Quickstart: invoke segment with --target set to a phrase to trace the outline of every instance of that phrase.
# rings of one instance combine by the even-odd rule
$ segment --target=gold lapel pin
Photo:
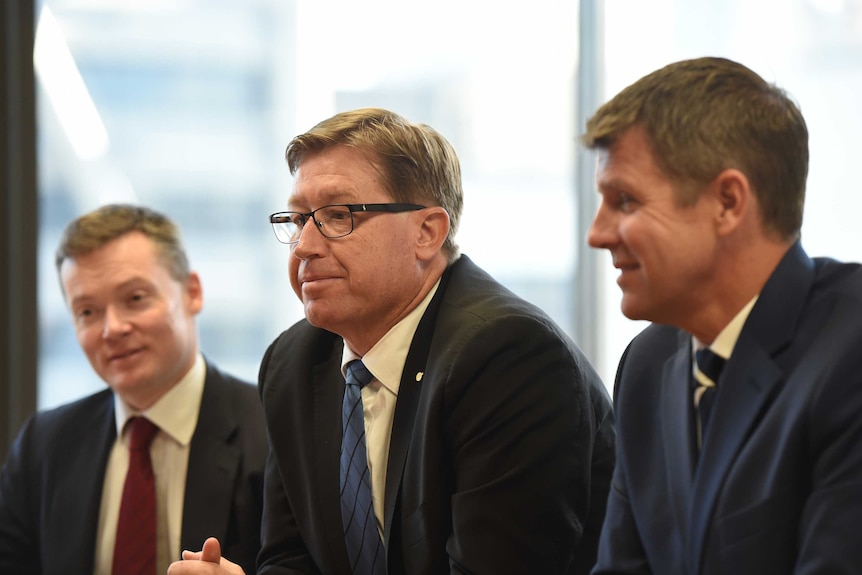
[[[422,371],[416,373],[415,379],[417,382],[421,381],[424,374],[424,372],[420,372]]]

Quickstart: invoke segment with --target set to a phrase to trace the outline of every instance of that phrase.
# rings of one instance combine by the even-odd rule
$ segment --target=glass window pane
[[[852,188],[856,178],[853,153],[862,149],[862,107],[857,102],[862,83],[862,2],[858,0],[760,0],[756,1],[662,0],[646,3],[633,0],[620,0],[605,3],[606,76],[605,91],[608,97],[647,73],[673,61],[706,55],[722,56],[739,61],[786,90],[799,104],[809,129],[810,163],[802,238],[809,256],[828,255],[847,260],[862,261],[862,231],[857,222],[862,207],[862,196]],[[646,324],[626,320],[619,311],[619,291],[608,262],[604,290],[617,296],[608,298],[604,315],[607,326],[603,362],[610,364],[617,361],[629,339]]]
[[[267,343],[302,315],[287,278],[288,246],[278,243],[267,220],[270,213],[285,209],[291,182],[282,154],[289,138],[338,111],[363,106],[386,107],[437,128],[453,143],[462,160],[467,201],[459,237],[463,251],[517,292],[546,309],[570,334],[570,288],[576,245],[572,191],[575,137],[573,91],[577,46],[577,3],[537,0],[528,6],[447,0],[433,2],[278,0],[45,0],[39,17],[36,62],[39,90],[40,175],[40,408],[53,405],[103,387],[78,348],[53,266],[53,253],[64,225],[72,218],[105,202],[134,200],[170,214],[183,229],[193,267],[202,274],[206,304],[200,318],[202,351],[223,368],[253,381]],[[523,223],[510,220],[515,209],[525,213]]]

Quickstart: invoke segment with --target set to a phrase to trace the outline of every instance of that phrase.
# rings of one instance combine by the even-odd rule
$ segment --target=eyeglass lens
[[[351,212],[347,206],[326,206],[315,211],[310,217],[300,213],[289,212],[284,214],[282,220],[273,222],[273,227],[279,240],[285,243],[293,243],[297,241],[306,222],[309,218],[313,218],[317,225],[320,232],[325,236],[331,238],[337,238],[350,234],[353,228],[353,220]]]

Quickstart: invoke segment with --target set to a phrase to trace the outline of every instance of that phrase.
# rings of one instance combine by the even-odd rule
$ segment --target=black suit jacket
[[[613,462],[613,427],[610,401],[602,382],[576,347],[544,313],[510,293],[463,255],[446,273],[413,338],[404,369],[393,421],[385,494],[385,541],[389,574],[473,573],[494,575],[535,573],[544,575],[586,573],[593,563]],[[260,371],[260,387],[272,448],[267,466],[260,574],[349,574],[339,500],[339,458],[344,381],[340,373],[343,339],[302,321],[281,335],[266,352]]]
[[[104,474],[108,456],[116,437],[113,394],[108,389],[69,404],[32,415],[22,428],[0,473],[0,574],[64,575],[92,573]],[[259,546],[263,475],[267,446],[262,410],[255,387],[223,373],[208,362],[199,420],[191,441],[181,537],[181,549],[199,550],[207,536],[217,536],[222,543],[224,553],[252,573]]]
[[[862,514],[862,303],[862,267],[808,257],[797,243],[790,249],[768,281],[751,312],[719,380],[710,426],[699,457],[696,453],[693,418],[690,335],[672,327],[652,325],[633,340],[620,363],[615,392],[618,436],[618,460],[595,574],[713,575],[854,574],[862,573],[862,536],[858,533]]]

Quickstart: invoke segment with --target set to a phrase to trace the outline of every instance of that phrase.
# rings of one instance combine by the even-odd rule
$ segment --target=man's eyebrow
[[[334,204],[345,204],[358,203],[358,194],[353,190],[349,190],[341,187],[337,188],[333,187],[331,191],[324,190],[321,194],[321,201],[319,207]],[[288,211],[296,211],[311,210],[310,202],[303,195],[295,195],[288,198],[287,206]]]
[[[599,193],[610,192],[617,192],[622,191],[628,187],[623,179],[616,177],[604,179],[597,179],[595,186]]]
[[[84,294],[82,295],[77,295],[73,297],[69,300],[69,305],[73,307],[77,305],[81,305],[89,303],[94,298],[88,294]]]
[[[132,287],[136,287],[139,283],[148,286],[154,285],[151,279],[145,276],[134,276],[116,286],[121,289]]]
[[[115,291],[140,287],[150,287],[154,284],[150,279],[144,276],[133,276],[114,287],[111,291]],[[70,304],[74,304],[82,302],[87,302],[96,299],[91,293],[84,293],[86,294],[76,295],[70,300]]]

